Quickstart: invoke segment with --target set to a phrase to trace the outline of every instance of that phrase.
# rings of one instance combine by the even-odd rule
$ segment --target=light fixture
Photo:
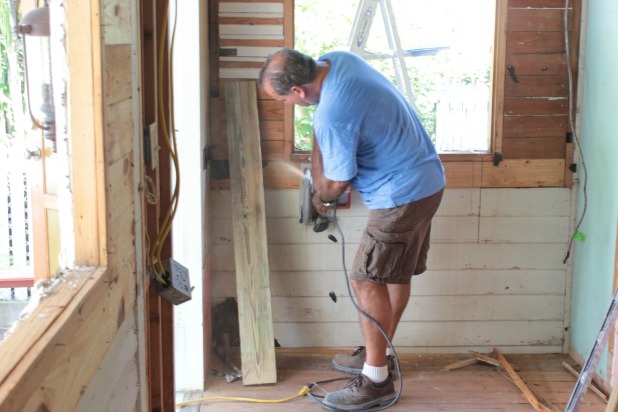
[[[17,32],[24,36],[24,48],[25,72],[28,106],[30,115],[35,125],[43,130],[44,137],[52,142],[52,148],[55,152],[55,112],[53,98],[50,39],[50,15],[48,6],[46,1],[44,6],[36,8],[27,13],[17,25]]]

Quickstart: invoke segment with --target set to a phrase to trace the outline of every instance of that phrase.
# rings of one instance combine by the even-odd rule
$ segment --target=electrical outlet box
[[[162,262],[164,268],[166,272],[167,278],[169,284],[164,286],[157,282],[157,294],[175,305],[178,305],[191,299],[191,288],[188,269],[171,258]]]

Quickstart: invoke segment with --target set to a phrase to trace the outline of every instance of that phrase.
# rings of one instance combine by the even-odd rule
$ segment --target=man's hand
[[[315,193],[312,200],[315,207],[319,214],[325,214],[328,210],[334,208],[337,200],[344,192],[349,185],[349,181],[344,181],[340,182],[327,179],[324,175],[323,171],[322,156],[317,140],[314,137],[312,156],[312,173],[313,185],[315,189]]]
[[[330,205],[324,204],[327,202],[323,202],[320,197],[320,192],[316,192],[313,197],[312,201],[313,201],[314,206],[319,214],[325,214],[328,210],[333,209],[334,209],[336,201],[337,200],[334,201],[329,203]]]
[[[316,191],[313,197],[313,203],[319,214],[324,214],[329,210],[335,208],[337,200],[345,191],[349,184],[349,181],[341,182],[332,181],[323,177],[321,180],[320,189]]]

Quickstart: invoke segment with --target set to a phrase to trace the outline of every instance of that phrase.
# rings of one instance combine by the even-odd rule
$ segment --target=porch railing
[[[20,156],[15,156],[7,150],[1,150],[0,155],[0,289],[9,288],[19,288],[32,286],[34,273],[33,264],[32,235],[32,215],[30,195],[28,184],[28,176],[26,168],[27,162]]]

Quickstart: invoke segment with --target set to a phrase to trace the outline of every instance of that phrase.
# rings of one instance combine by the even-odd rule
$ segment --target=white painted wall
[[[562,263],[566,250],[569,233],[570,190],[560,188],[538,189],[448,189],[434,222],[428,272],[413,279],[411,300],[394,341],[397,348],[417,352],[464,352],[470,350],[487,351],[496,345],[508,353],[527,353],[562,352],[568,321],[567,311],[569,275],[567,266]],[[283,347],[351,347],[362,344],[357,314],[349,299],[341,264],[341,244],[328,240],[327,235],[331,233],[341,240],[340,235],[333,229],[318,234],[298,223],[298,190],[267,190],[265,194],[275,336]],[[211,200],[213,305],[236,293],[229,191],[213,191]],[[357,193],[353,193],[352,208],[338,212],[341,227],[346,237],[346,265],[350,267],[368,214]],[[332,290],[338,297],[336,304],[328,296]]]
[[[176,391],[202,390],[204,385],[204,353],[202,297],[202,289],[205,241],[203,234],[206,194],[206,174],[202,166],[202,149],[205,145],[206,135],[207,101],[206,97],[207,81],[206,73],[207,63],[207,47],[208,37],[204,34],[207,28],[207,2],[192,1],[186,2],[177,2],[178,7],[173,58],[174,110],[175,125],[180,169],[180,192],[177,211],[174,220],[172,235],[173,258],[189,269],[191,284],[194,288],[192,292],[192,299],[174,308],[174,347],[175,381]],[[173,9],[170,15],[173,20]]]

